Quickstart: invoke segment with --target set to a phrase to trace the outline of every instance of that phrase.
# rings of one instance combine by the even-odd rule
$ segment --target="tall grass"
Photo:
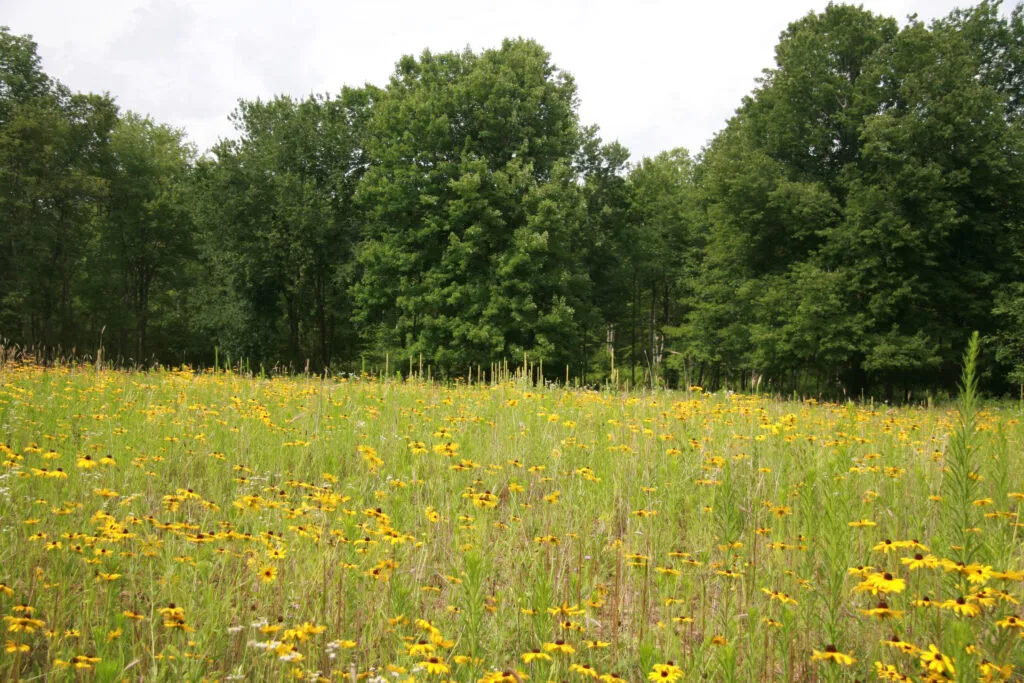
[[[1022,433],[1016,408],[981,404],[975,393],[976,339],[966,355],[962,397],[955,410],[778,401],[763,397],[689,392],[616,393],[535,388],[526,372],[498,384],[442,386],[419,380],[251,378],[224,372],[119,372],[88,366],[48,368],[11,362],[0,370],[0,609],[6,631],[0,679],[195,680],[351,679],[482,680],[855,680],[902,675],[998,680],[1024,668],[1017,605],[1024,566],[1019,536],[1024,467],[1018,456]]]

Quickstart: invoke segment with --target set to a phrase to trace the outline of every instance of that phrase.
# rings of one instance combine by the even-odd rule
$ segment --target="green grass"
[[[526,383],[444,386],[415,381],[256,379],[221,373],[164,372],[138,373],[7,365],[0,372],[0,606],[6,630],[26,622],[34,631],[6,631],[0,678],[196,680],[381,677],[391,680],[551,680],[620,679],[695,680],[865,680],[887,664],[918,680],[947,666],[917,651],[937,647],[963,681],[1004,674],[983,662],[1024,670],[1021,630],[1006,618],[1018,610],[1024,555],[1021,547],[1022,435],[1017,409],[974,405],[964,430],[961,411],[804,403],[700,392],[603,393],[536,388]],[[897,593],[864,591],[885,571],[906,583]],[[914,570],[900,560],[918,553],[948,564]],[[902,615],[884,620],[864,613],[882,601]],[[924,596],[947,607],[914,606]],[[524,661],[535,648],[551,657]],[[44,476],[59,467],[68,477]]]

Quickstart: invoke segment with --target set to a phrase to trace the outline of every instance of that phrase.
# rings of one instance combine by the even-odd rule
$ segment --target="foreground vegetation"
[[[1024,668],[1018,600],[1024,572],[1020,513],[1024,492],[1019,412],[1003,406],[977,407],[969,391],[957,410],[786,401],[700,391],[631,394],[536,387],[528,382],[442,386],[418,380],[254,378],[219,372],[163,371],[144,373],[9,364],[0,368],[0,605],[4,634],[0,678],[213,680],[346,679],[497,681],[692,679],[727,680],[1003,680]]]

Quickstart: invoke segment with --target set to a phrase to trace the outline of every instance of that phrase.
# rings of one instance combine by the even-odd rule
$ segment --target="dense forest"
[[[964,344],[974,329],[983,335],[989,388],[1007,392],[1024,378],[1024,5],[1007,14],[993,1],[930,22],[899,22],[850,5],[834,5],[791,23],[779,38],[774,61],[717,136],[699,154],[678,148],[633,163],[627,149],[580,122],[575,81],[533,40],[507,40],[496,49],[401,57],[386,85],[342,88],[337,94],[240,102],[231,116],[238,134],[200,155],[182,131],[119,108],[110,94],[77,94],[45,74],[33,39],[0,27],[0,338],[45,358],[103,354],[124,364],[244,362],[250,367],[340,372],[372,367],[408,371],[412,359],[448,379],[526,358],[552,379],[707,385],[839,395],[869,392],[899,397],[912,390],[951,390]]]

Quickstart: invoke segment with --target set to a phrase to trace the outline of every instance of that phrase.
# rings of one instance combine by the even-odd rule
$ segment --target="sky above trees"
[[[639,0],[628,5],[607,1],[484,3],[463,1],[366,3],[301,0],[285,3],[262,0],[189,1],[177,0],[107,0],[101,13],[93,5],[72,0],[6,0],[2,22],[16,34],[33,34],[46,71],[75,91],[112,93],[121,108],[137,111],[185,130],[201,151],[234,132],[227,118],[239,98],[250,100],[286,94],[301,98],[311,93],[337,93],[342,85],[385,84],[399,55],[495,46],[506,36],[534,38],[551,52],[553,62],[576,77],[582,122],[600,124],[605,140],[619,139],[636,159],[680,146],[697,153],[729,118],[765,67],[771,67],[780,32],[794,19],[828,4],[821,0],[745,0],[709,3]],[[966,3],[955,0],[866,0],[864,8],[903,20],[911,12],[928,21]]]

